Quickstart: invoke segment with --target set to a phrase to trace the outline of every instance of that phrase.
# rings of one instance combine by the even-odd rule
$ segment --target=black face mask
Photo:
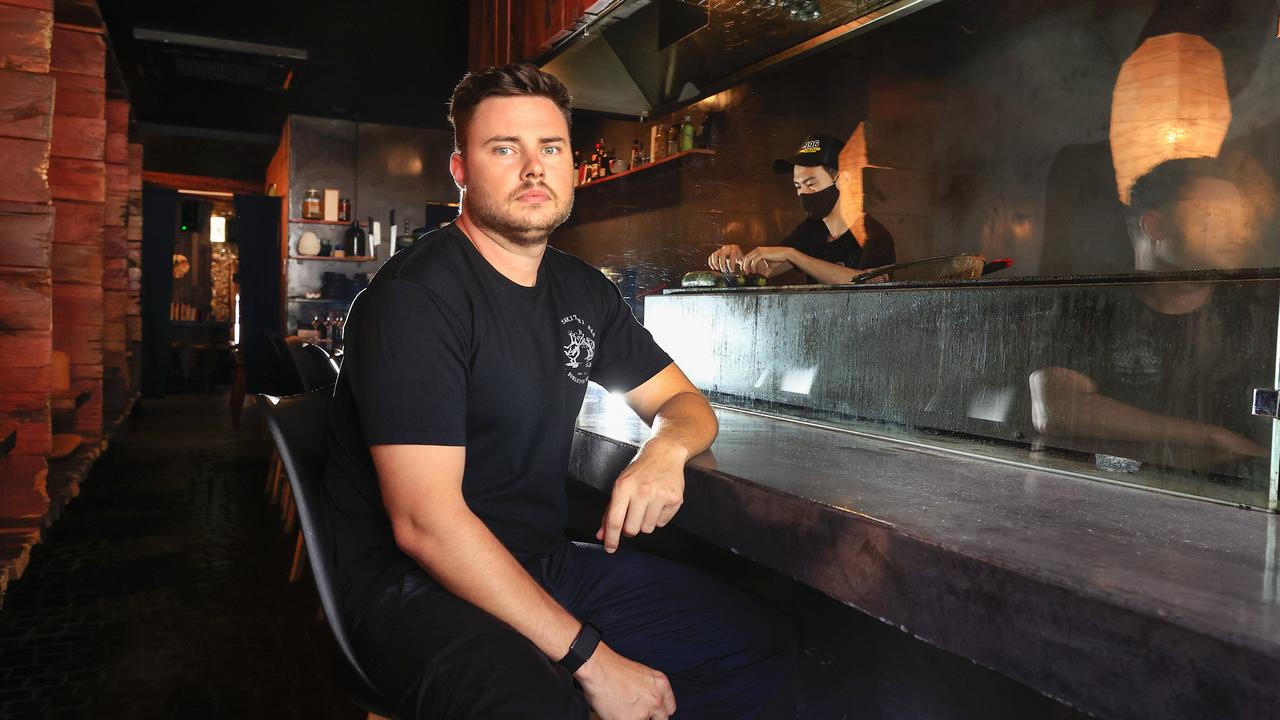
[[[834,184],[818,192],[800,195],[800,199],[806,213],[809,218],[820,220],[826,217],[835,206],[839,196],[839,189]]]

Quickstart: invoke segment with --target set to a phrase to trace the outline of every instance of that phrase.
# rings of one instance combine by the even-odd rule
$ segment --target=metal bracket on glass
[[[1253,390],[1253,400],[1252,415],[1268,417],[1274,419],[1280,419],[1280,391],[1268,388],[1261,388]]]

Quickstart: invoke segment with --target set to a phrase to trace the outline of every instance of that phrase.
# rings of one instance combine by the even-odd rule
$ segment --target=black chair
[[[286,341],[277,333],[265,330],[259,330],[254,340],[254,351],[251,355],[258,360],[256,367],[249,367],[250,391],[254,393],[266,393],[276,396],[289,396],[307,392],[296,362]]]
[[[286,339],[287,348],[294,363],[301,381],[304,392],[310,392],[319,388],[332,385],[337,381],[338,367],[324,348],[297,338]]]
[[[262,408],[293,492],[310,566],[326,619],[343,657],[338,663],[340,679],[352,700],[373,717],[391,717],[393,708],[373,686],[357,660],[340,620],[329,559],[332,555],[321,493],[326,460],[327,437],[332,401],[332,386],[304,394],[286,397],[256,395],[255,400]]]

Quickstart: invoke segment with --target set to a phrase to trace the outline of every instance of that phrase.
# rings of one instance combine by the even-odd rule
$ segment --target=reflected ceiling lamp
[[[1119,197],[1127,205],[1133,183],[1155,166],[1169,159],[1206,156],[1216,157],[1221,150],[1232,116],[1221,52],[1202,37],[1185,33],[1174,33],[1148,38],[1123,62],[1113,93],[1109,136]]]

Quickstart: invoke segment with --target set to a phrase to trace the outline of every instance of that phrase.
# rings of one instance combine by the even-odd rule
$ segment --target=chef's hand
[[[1212,427],[1209,434],[1210,443],[1213,448],[1235,456],[1267,457],[1271,453],[1268,449],[1241,435],[1220,427]]]
[[[795,248],[784,246],[762,246],[754,249],[744,256],[741,262],[744,272],[749,273],[767,274],[769,263],[793,262]]]
[[[709,267],[720,272],[731,273],[735,271],[735,266],[740,269],[743,258],[743,254],[739,245],[733,244],[727,244],[718,249],[709,256],[708,261]]]
[[[653,438],[645,445],[615,481],[609,504],[596,535],[597,540],[602,542],[607,552],[613,553],[619,545],[621,535],[633,538],[640,533],[651,533],[657,528],[665,526],[682,506],[685,483],[684,468],[688,452],[678,445]]]

